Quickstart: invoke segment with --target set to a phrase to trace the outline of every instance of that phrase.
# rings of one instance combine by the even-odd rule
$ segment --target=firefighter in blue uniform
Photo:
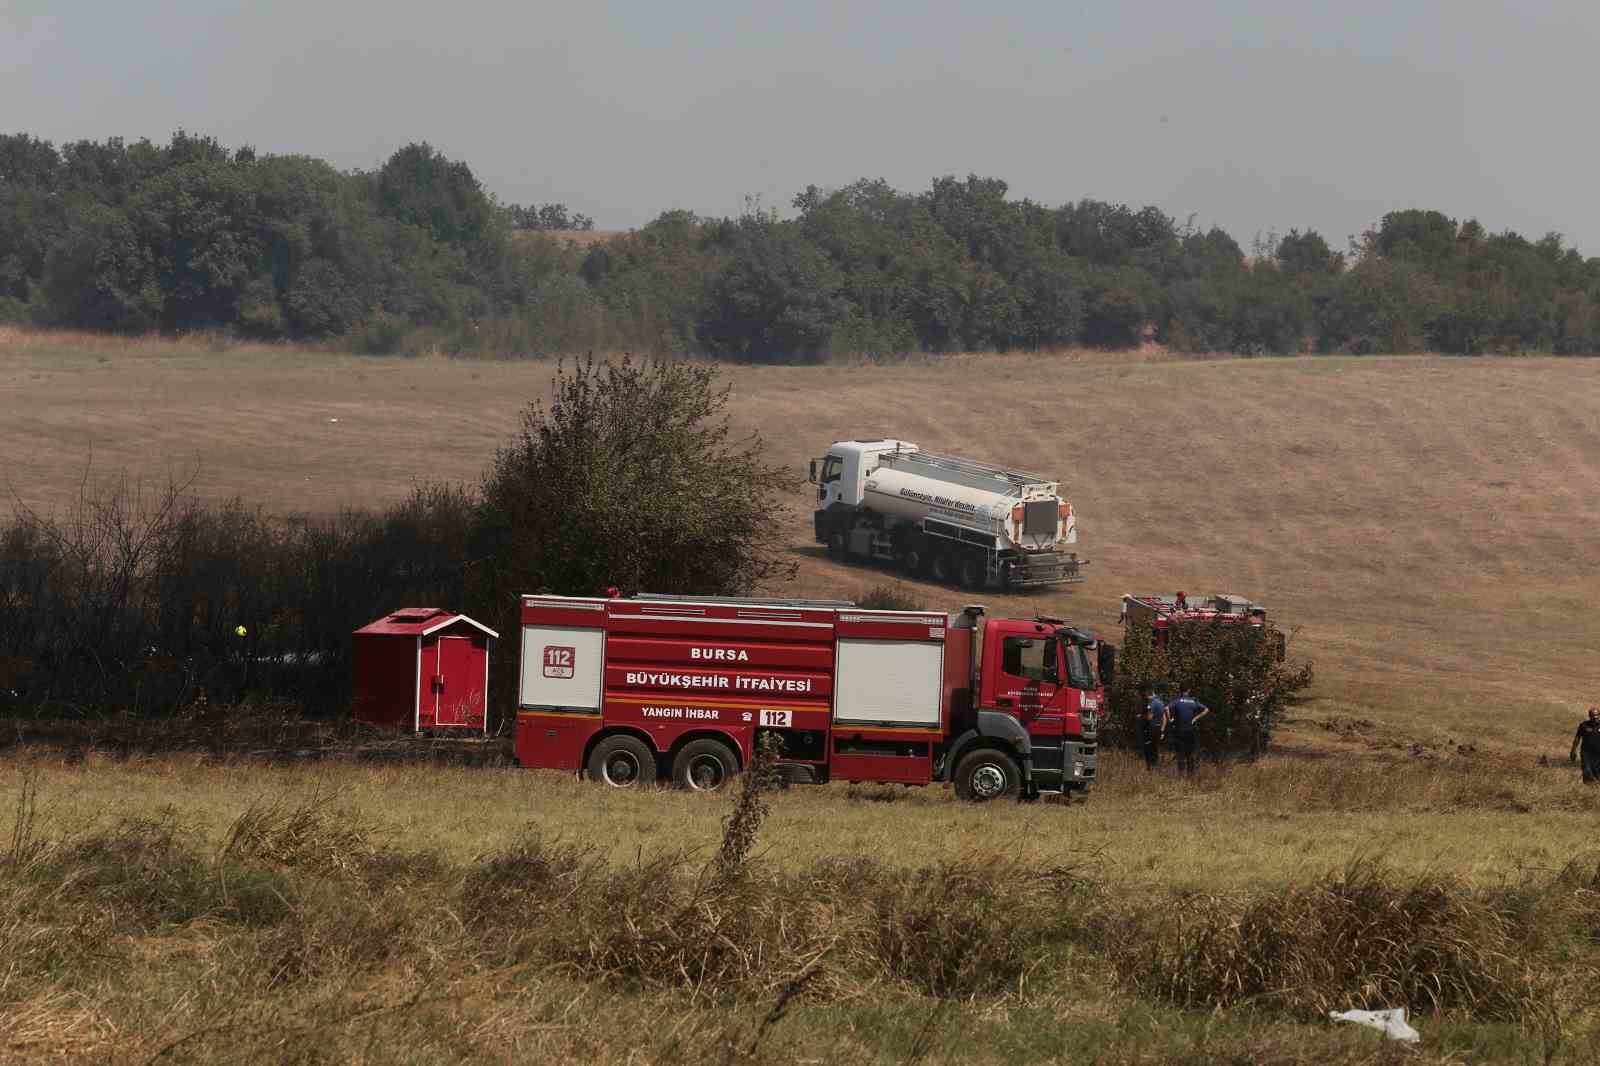
[[[1140,721],[1143,754],[1148,770],[1153,770],[1158,766],[1160,745],[1166,731],[1167,711],[1165,703],[1155,693],[1153,687],[1147,684],[1141,687],[1141,693],[1146,702]]]
[[[1180,690],[1180,698],[1167,706],[1168,721],[1173,734],[1179,772],[1186,775],[1192,775],[1195,769],[1197,739],[1195,726],[1205,715],[1210,713],[1210,708],[1192,696],[1186,686]]]

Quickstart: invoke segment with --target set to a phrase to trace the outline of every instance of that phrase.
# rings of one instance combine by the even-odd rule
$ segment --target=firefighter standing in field
[[[1579,724],[1574,739],[1569,759],[1576,762],[1581,758],[1582,780],[1588,784],[1600,783],[1600,708],[1589,707],[1586,719]]]
[[[1188,688],[1184,687],[1180,691],[1180,697],[1166,707],[1168,721],[1172,730],[1180,775],[1192,775],[1195,769],[1197,740],[1195,726],[1205,715],[1210,713],[1210,708],[1192,696]]]
[[[1141,738],[1144,757],[1148,770],[1153,770],[1158,766],[1160,745],[1166,731],[1167,711],[1165,703],[1155,694],[1153,687],[1147,684],[1143,686],[1140,691],[1145,700],[1145,706],[1141,718]]]

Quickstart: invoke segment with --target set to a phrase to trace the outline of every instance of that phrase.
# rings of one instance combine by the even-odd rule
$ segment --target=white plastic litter
[[[1330,1018],[1336,1021],[1348,1021],[1378,1030],[1390,1038],[1410,1043],[1419,1042],[1420,1034],[1406,1022],[1407,1013],[1404,1007],[1378,1011],[1364,1010],[1353,1010],[1330,1012]]]

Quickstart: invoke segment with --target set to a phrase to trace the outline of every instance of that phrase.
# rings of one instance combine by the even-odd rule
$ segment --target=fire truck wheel
[[[592,751],[587,764],[588,776],[612,787],[625,788],[647,786],[654,783],[656,775],[655,754],[646,743],[635,737],[627,735],[616,735],[601,740]]]
[[[735,754],[725,743],[710,739],[697,739],[686,743],[673,760],[673,781],[677,787],[697,791],[717,791],[725,786],[738,771]]]
[[[1001,798],[1015,798],[1020,792],[1021,772],[1017,763],[1010,755],[997,749],[983,748],[964,755],[958,763],[954,777],[954,789],[957,797],[963,801],[983,802]]]

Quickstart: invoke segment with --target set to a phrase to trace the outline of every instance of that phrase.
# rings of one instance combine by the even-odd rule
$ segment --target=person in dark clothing
[[[1576,762],[1581,758],[1582,779],[1584,783],[1593,784],[1600,783],[1600,708],[1590,707],[1586,720],[1580,722],[1575,735],[1569,759]]]
[[[1144,757],[1149,771],[1158,767],[1160,744],[1165,733],[1167,716],[1165,703],[1155,694],[1152,686],[1146,685],[1140,691],[1146,703],[1141,718],[1141,737]]]
[[[1180,774],[1191,775],[1195,769],[1197,740],[1195,726],[1205,715],[1210,713],[1210,708],[1192,696],[1188,689],[1180,689],[1180,697],[1166,707],[1168,719],[1174,738],[1174,744]]]

